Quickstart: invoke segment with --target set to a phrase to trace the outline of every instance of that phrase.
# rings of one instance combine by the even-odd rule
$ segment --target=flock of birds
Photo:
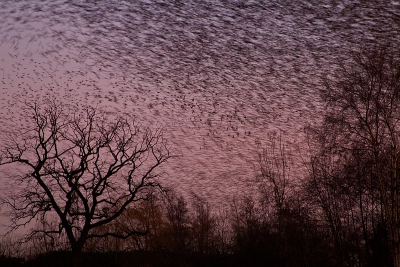
[[[5,1],[0,3],[0,106],[0,119],[3,123],[26,120],[20,113],[20,99],[32,99],[47,95],[54,95],[72,105],[98,104],[116,112],[133,114],[146,124],[163,128],[173,153],[178,156],[166,167],[166,183],[182,192],[193,192],[219,201],[241,193],[245,194],[254,190],[254,178],[257,173],[257,150],[268,145],[269,135],[279,133],[292,150],[301,150],[303,139],[302,128],[308,124],[318,123],[323,107],[318,95],[322,78],[332,76],[340,63],[347,60],[351,52],[360,48],[359,43],[392,42],[400,41],[400,6],[394,2],[372,1],[254,1],[250,0],[230,1],[166,1],[140,1],[108,1],[88,3],[84,1],[46,1],[13,2]]]

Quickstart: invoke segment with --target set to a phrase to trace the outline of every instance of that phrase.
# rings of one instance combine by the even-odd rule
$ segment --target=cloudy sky
[[[73,105],[100,104],[111,110],[133,114],[145,124],[163,128],[173,153],[177,156],[166,168],[165,183],[187,194],[193,192],[210,198],[219,203],[228,198],[254,192],[254,179],[257,172],[256,155],[260,148],[267,146],[270,135],[279,134],[295,156],[305,155],[303,127],[318,123],[323,107],[318,95],[323,77],[332,77],[340,64],[346,64],[352,51],[357,51],[360,47],[378,43],[394,44],[400,40],[400,7],[395,1],[275,1],[217,0],[193,1],[141,0],[137,1],[107,1],[88,3],[84,1],[0,1],[0,119],[3,126],[24,121],[18,107],[21,99],[32,99],[48,95],[55,95]]]

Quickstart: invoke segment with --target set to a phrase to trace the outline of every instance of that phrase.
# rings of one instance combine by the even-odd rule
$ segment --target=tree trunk
[[[72,248],[72,266],[75,267],[81,267],[82,265],[82,256],[83,242],[77,242]]]
[[[394,256],[394,267],[400,267],[400,243],[398,242],[399,243],[394,243],[393,245],[394,249],[393,247],[394,252],[393,250]]]
[[[75,267],[81,267],[82,265],[82,253],[79,249],[79,251],[74,251],[73,249],[72,254],[72,266]]]

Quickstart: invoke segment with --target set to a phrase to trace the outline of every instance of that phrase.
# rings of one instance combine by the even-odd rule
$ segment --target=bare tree
[[[118,219],[129,208],[136,202],[145,199],[150,191],[159,185],[157,178],[160,174],[157,168],[169,159],[170,155],[160,130],[153,131],[139,126],[131,116],[112,114],[100,108],[86,107],[79,109],[71,107],[53,99],[47,99],[46,102],[24,103],[27,121],[22,129],[12,128],[5,136],[9,137],[2,142],[0,165],[13,165],[21,174],[10,175],[19,185],[11,195],[1,199],[2,203],[8,206],[8,214],[12,220],[11,230],[29,224],[32,220],[50,215],[56,216],[58,225],[41,229],[34,229],[29,233],[28,238],[40,233],[46,235],[63,234],[67,236],[74,258],[74,265],[79,265],[83,246],[88,239],[111,236],[119,238],[127,238],[135,234],[143,235],[147,232],[135,229],[121,228],[109,228],[113,231],[95,231]]]
[[[189,249],[188,245],[190,244],[190,219],[188,207],[187,203],[182,195],[177,195],[174,191],[168,191],[166,195],[166,218],[169,225],[168,234],[172,237],[168,245],[170,249],[174,252],[186,253]]]
[[[215,251],[215,243],[216,217],[212,213],[211,208],[207,200],[193,193],[193,202],[194,212],[192,220],[192,224],[193,244],[195,247],[195,251],[201,255],[210,254]]]
[[[400,134],[400,56],[398,51],[390,48],[375,47],[355,54],[353,64],[349,67],[344,67],[337,77],[326,82],[326,89],[322,94],[327,103],[327,114],[324,125],[325,133],[330,132],[326,138],[327,149],[338,156],[347,151],[356,151],[365,155],[371,155],[373,170],[373,175],[376,179],[381,201],[382,214],[390,233],[393,259],[395,267],[400,267],[400,233],[399,202],[400,188],[399,184]]]
[[[289,195],[293,190],[293,186],[291,183],[291,170],[292,160],[290,151],[283,143],[280,135],[273,134],[269,137],[270,141],[269,145],[263,148],[258,154],[258,162],[260,170],[260,174],[258,178],[262,184],[262,193],[264,200],[274,208],[276,213],[279,217],[280,212],[284,209],[289,197]]]

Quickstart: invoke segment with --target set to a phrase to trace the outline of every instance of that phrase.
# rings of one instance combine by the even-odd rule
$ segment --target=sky
[[[74,105],[99,104],[117,112],[133,114],[146,125],[162,127],[175,157],[166,168],[165,183],[185,194],[196,193],[218,204],[237,196],[256,193],[257,154],[262,147],[268,147],[271,136],[280,135],[297,160],[306,154],[304,127],[319,123],[323,109],[319,94],[324,77],[332,78],[340,65],[348,61],[352,51],[357,51],[360,47],[382,42],[392,44],[400,39],[400,6],[395,1],[316,1],[242,1],[216,0],[194,1],[140,0],[136,1],[108,1],[89,3],[85,1],[0,1],[0,119],[3,126],[11,127],[15,123],[23,123],[19,107],[21,99],[32,99],[52,94]],[[298,160],[294,164],[299,168],[302,160]]]

